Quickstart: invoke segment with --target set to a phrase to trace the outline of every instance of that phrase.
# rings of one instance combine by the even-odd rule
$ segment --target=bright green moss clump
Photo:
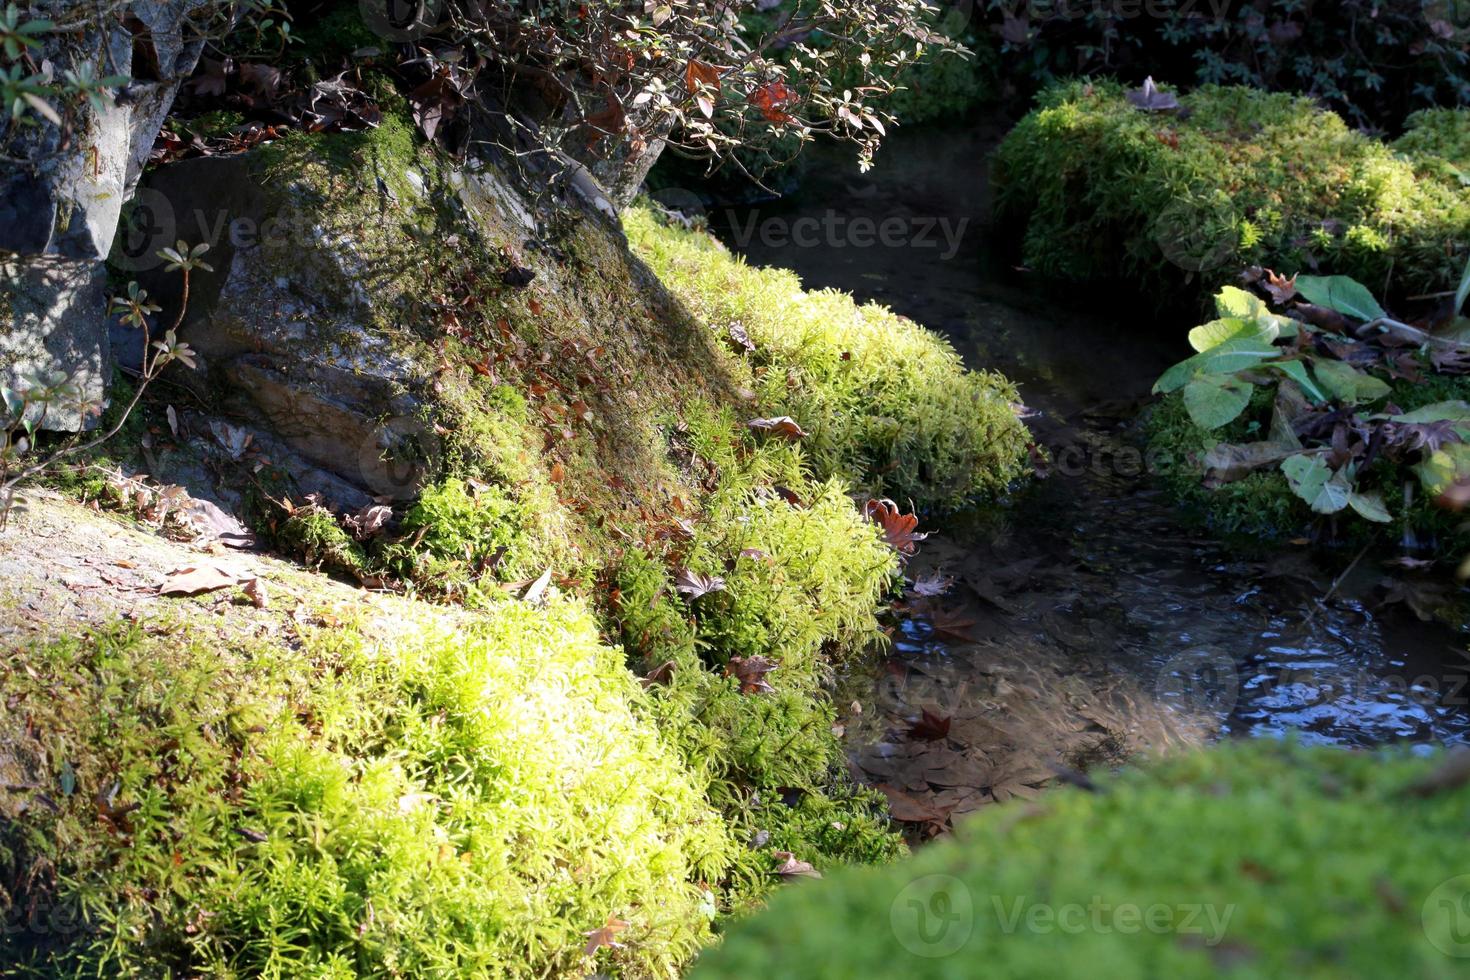
[[[614,615],[637,670],[649,679],[649,695],[658,729],[667,734],[691,770],[706,780],[707,793],[748,848],[731,871],[730,907],[743,907],[776,884],[774,852],[788,851],[820,868],[886,861],[902,851],[898,837],[889,831],[880,797],[850,783],[825,686],[833,665],[881,640],[875,613],[895,581],[897,558],[838,485],[803,478],[789,449],[772,447],[752,451],[743,467],[730,462],[730,487],[711,496],[689,539],[663,560],[643,551],[629,551],[619,567]],[[690,424],[686,435],[695,463],[724,457],[734,448],[718,438],[715,418]],[[680,595],[670,563],[720,582],[717,587],[699,596]],[[755,477],[779,480],[795,501],[768,490],[741,487]]]
[[[1009,978],[1080,976],[1216,977],[1459,976],[1467,946],[1461,929],[1470,843],[1464,831],[1470,788],[1463,785],[1423,797],[1405,790],[1440,761],[1256,742],[1201,752],[1111,780],[1100,793],[1060,790],[1034,805],[997,807],[971,820],[957,839],[935,844],[898,867],[851,871],[782,891],[765,912],[743,923],[697,963],[694,977],[819,976],[826,978],[967,978],[980,973]]]
[[[1459,278],[1470,243],[1470,199],[1464,180],[1465,145],[1470,138],[1470,111],[1446,110],[1416,114],[1410,133],[1392,147],[1362,135],[1306,98],[1236,87],[1207,86],[1178,98],[1185,111],[1168,115],[1135,109],[1116,83],[1062,84],[1042,94],[1039,106],[1008,136],[995,157],[1002,214],[1024,224],[1024,260],[1042,274],[1075,281],[1103,281],[1123,277],[1161,292],[1193,279],[1208,287],[1228,280],[1248,265],[1264,265],[1286,273],[1320,270],[1341,273],[1399,295],[1437,291]]]
[[[952,348],[938,336],[878,305],[857,305],[848,295],[832,290],[804,291],[795,275],[785,270],[751,268],[706,234],[663,226],[647,211],[634,209],[624,219],[634,249],[689,308],[722,334],[742,329],[755,349],[744,357],[762,410],[795,417],[808,434],[801,445],[819,476],[841,476],[875,495],[913,501],[920,506],[957,503],[974,494],[998,494],[1022,474],[1027,436],[1011,405],[1019,399],[1013,386],[996,373],[966,371]]]
[[[722,822],[644,714],[644,697],[617,650],[600,644],[592,621],[577,603],[555,599],[544,609],[510,601],[482,617],[436,618],[403,604],[380,622],[305,630],[300,642],[220,644],[131,627],[0,659],[8,699],[27,708],[0,717],[0,769],[19,758],[26,778],[49,793],[46,801],[23,786],[0,786],[0,922],[0,961],[26,975],[146,975],[319,977],[428,976],[668,975],[708,938],[717,898],[699,882],[718,882],[736,850]],[[612,917],[628,926],[588,956],[588,935]]]

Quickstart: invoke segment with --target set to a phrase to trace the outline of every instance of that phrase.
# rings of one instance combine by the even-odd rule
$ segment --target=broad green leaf
[[[1314,512],[1325,514],[1336,513],[1348,506],[1348,500],[1352,491],[1350,479],[1346,468],[1334,474],[1322,458],[1316,455],[1295,455],[1282,462],[1281,469],[1295,493],[1308,504]]]
[[[1362,493],[1354,492],[1349,495],[1348,502],[1349,506],[1362,517],[1371,521],[1379,523],[1390,523],[1393,519],[1388,512],[1379,493]]]
[[[1467,257],[1467,263],[1455,297],[1455,305],[1452,311],[1457,314],[1464,310],[1467,299],[1470,299],[1470,257]]]
[[[1274,346],[1258,339],[1243,337],[1234,337],[1207,351],[1199,353],[1169,368],[1154,385],[1153,392],[1157,394],[1165,394],[1179,389],[1198,373],[1227,374],[1257,366],[1263,361],[1280,353]]]
[[[1409,424],[1428,423],[1443,421],[1470,421],[1470,404],[1464,401],[1454,400],[1429,404],[1407,413],[1387,417],[1390,421]]]
[[[1262,313],[1269,312],[1263,300],[1246,290],[1233,286],[1224,286],[1216,296],[1215,303],[1217,312],[1220,317],[1253,320]]]
[[[1250,383],[1231,376],[1204,374],[1189,382],[1184,388],[1183,395],[1185,405],[1194,423],[1204,429],[1214,429],[1229,423],[1239,416],[1249,403],[1253,387]]]
[[[1192,329],[1187,337],[1195,352],[1205,352],[1234,337],[1241,335],[1260,336],[1267,341],[1275,340],[1274,335],[1262,336],[1262,332],[1253,320],[1234,317],[1228,317],[1215,320]]]
[[[1391,390],[1387,383],[1357,370],[1345,362],[1322,358],[1313,363],[1313,372],[1323,388],[1334,398],[1348,404],[1355,404],[1375,401],[1386,397]]]
[[[1303,499],[1310,503],[1331,477],[1331,470],[1319,455],[1300,454],[1289,458],[1283,461],[1280,468],[1295,493]]]
[[[1327,401],[1328,397],[1311,378],[1304,364],[1298,360],[1290,360],[1268,363],[1265,367],[1279,370],[1297,383],[1305,394],[1314,401],[1320,403]]]
[[[1245,290],[1232,286],[1226,286],[1214,297],[1218,316],[1227,319],[1242,319],[1256,323],[1263,332],[1275,328],[1271,340],[1277,337],[1289,339],[1297,335],[1298,322],[1292,319],[1272,313],[1265,301]]]
[[[1298,275],[1296,282],[1298,294],[1313,304],[1329,308],[1343,314],[1367,321],[1385,317],[1386,313],[1366,287],[1350,277],[1338,275],[1332,276],[1312,276]]]

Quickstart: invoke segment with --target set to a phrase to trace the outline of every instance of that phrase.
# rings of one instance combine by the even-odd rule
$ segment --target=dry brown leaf
[[[604,946],[615,948],[620,948],[621,944],[616,941],[616,937],[628,928],[628,923],[613,916],[609,915],[604,925],[585,934],[588,938],[584,953],[589,956],[593,955]]]
[[[790,852],[776,851],[773,856],[782,863],[776,868],[775,873],[783,877],[802,877],[821,878],[822,874],[809,863],[798,859]]]
[[[781,436],[793,441],[805,438],[807,434],[791,416],[781,416],[769,418],[758,418],[747,421],[746,426],[752,430]]]
[[[189,596],[232,587],[242,582],[243,577],[216,565],[190,565],[177,568],[168,573],[158,590],[160,595],[171,596]]]
[[[242,582],[242,590],[251,601],[254,606],[259,609],[265,609],[269,607],[269,590],[264,580],[258,577],[251,577]]]

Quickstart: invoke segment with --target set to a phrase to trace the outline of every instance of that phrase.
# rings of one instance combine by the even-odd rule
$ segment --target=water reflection
[[[972,366],[999,368],[1021,383],[1033,430],[1060,465],[1001,518],[967,529],[962,520],[928,544],[913,573],[955,578],[945,596],[913,596],[880,678],[850,678],[846,689],[874,705],[844,718],[858,769],[929,806],[971,804],[915,772],[944,772],[954,753],[984,763],[992,789],[1010,768],[1025,775],[1220,736],[1279,737],[1294,731],[1303,741],[1360,746],[1401,740],[1424,744],[1470,742],[1465,638],[1381,606],[1380,570],[1369,560],[1342,581],[1297,546],[1280,546],[1260,561],[1247,558],[1180,524],[1174,508],[1151,481],[1130,419],[1146,401],[1151,380],[1182,353],[1183,328],[1162,334],[1139,324],[1147,319],[1080,291],[1036,283],[987,247],[992,240],[982,167],[999,127],[910,134],[889,141],[879,168],[863,177],[838,158],[817,160],[796,200],[711,214],[712,225],[756,263],[792,267],[810,286],[837,287],[884,303],[947,334]],[[928,218],[944,217],[966,230],[951,258],[915,246],[815,247],[760,234],[761,221],[795,222],[833,214],[868,220],[913,229]],[[959,737],[925,740],[925,707],[950,714]],[[935,631],[934,623],[966,622],[965,628]],[[891,763],[896,755],[920,760],[907,768]]]

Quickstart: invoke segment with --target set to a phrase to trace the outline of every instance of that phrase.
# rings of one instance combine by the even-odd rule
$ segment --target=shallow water
[[[901,134],[886,145],[876,170],[865,176],[839,154],[819,155],[793,199],[709,212],[711,227],[754,264],[791,267],[811,287],[836,287],[886,304],[947,335],[972,368],[995,368],[1020,383],[1033,432],[1056,461],[1051,474],[998,519],[950,528],[927,544],[911,574],[955,578],[944,597],[914,596],[877,677],[849,678],[843,694],[859,702],[845,720],[856,768],[946,806],[956,794],[893,761],[918,753],[922,772],[940,746],[989,765],[986,788],[1002,784],[1005,769],[1087,765],[1105,758],[1222,736],[1279,737],[1291,731],[1307,742],[1361,746],[1400,741],[1423,745],[1470,742],[1470,669],[1464,636],[1383,604],[1387,567],[1367,556],[1343,572],[1350,555],[1316,559],[1301,546],[1279,545],[1264,559],[1244,557],[1185,524],[1145,470],[1132,420],[1161,370],[1188,353],[1183,337],[1190,323],[1151,325],[1149,314],[1079,289],[1040,282],[992,248],[984,162],[1000,128],[982,125],[964,130]],[[948,740],[917,739],[910,730],[926,705],[958,726]],[[960,734],[968,719],[999,723],[1006,732]],[[959,765],[947,755],[929,773]],[[887,245],[868,231],[887,227]]]

